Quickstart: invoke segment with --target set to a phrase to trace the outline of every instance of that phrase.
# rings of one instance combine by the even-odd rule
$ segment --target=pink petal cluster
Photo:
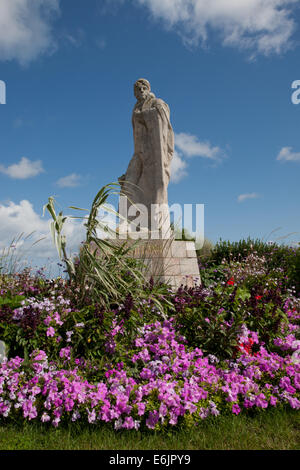
[[[142,425],[152,430],[167,425],[174,426],[186,419],[191,419],[195,424],[211,415],[216,416],[227,411],[238,415],[246,408],[265,408],[281,404],[300,410],[300,365],[292,363],[290,356],[282,357],[261,347],[256,356],[243,354],[234,361],[228,361],[221,365],[212,363],[211,357],[205,357],[200,349],[188,349],[176,332],[172,320],[144,325],[142,334],[135,341],[135,352],[132,356],[132,361],[140,370],[139,376],[131,376],[120,364],[106,372],[104,381],[97,383],[89,383],[85,378],[79,366],[69,370],[59,368],[52,364],[48,365],[48,358],[44,351],[35,351],[30,357],[30,371],[23,367],[23,359],[16,357],[1,365],[0,370],[0,415],[5,418],[14,415],[20,415],[29,420],[38,419],[45,423],[50,422],[56,427],[64,419],[72,421],[83,420],[91,424],[101,421],[114,423],[115,429],[139,429]],[[68,359],[70,354],[70,347],[61,349],[60,357]]]

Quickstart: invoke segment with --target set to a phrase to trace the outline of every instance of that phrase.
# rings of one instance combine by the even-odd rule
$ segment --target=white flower
[[[120,417],[117,421],[116,419],[114,426],[115,430],[117,430],[121,429],[122,425],[122,420]]]

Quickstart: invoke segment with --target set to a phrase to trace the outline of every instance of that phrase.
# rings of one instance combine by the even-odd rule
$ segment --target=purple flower
[[[70,355],[71,349],[71,347],[65,347],[67,348],[62,348],[59,353],[59,357],[62,358],[66,358],[64,359],[70,360],[71,358],[71,353]]]
[[[270,403],[272,406],[276,406],[277,400],[277,398],[273,396],[270,396]]]
[[[157,410],[156,410],[148,412],[150,413],[146,421],[146,424],[149,429],[154,429],[159,419],[159,414]]]
[[[293,409],[298,409],[296,410],[300,409],[300,401],[296,398],[290,397],[288,400],[288,401],[290,405]]]
[[[144,403],[137,403],[138,411],[138,415],[140,416],[144,415],[146,407],[146,404]]]
[[[53,337],[55,335],[55,331],[53,327],[49,327],[46,332],[47,337]]]
[[[241,411],[240,407],[238,406],[240,405],[234,404],[233,403],[232,409],[232,413],[238,415]]]

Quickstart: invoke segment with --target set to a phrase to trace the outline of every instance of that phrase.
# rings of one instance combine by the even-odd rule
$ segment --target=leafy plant
[[[24,237],[24,232],[23,232],[15,238],[12,241],[9,246],[2,249],[2,253],[0,255],[0,276],[7,275],[11,275],[16,273],[21,267],[21,261],[25,254],[29,249],[21,251],[20,248],[35,232],[35,230]],[[43,237],[33,242],[30,248],[34,246],[46,237]]]
[[[208,239],[205,238],[203,245],[201,249],[197,250],[197,256],[200,261],[201,259],[201,263],[202,263],[209,259],[213,250],[214,246],[212,242]]]
[[[285,278],[285,284],[289,287],[295,287],[298,292],[300,292],[300,245],[294,247],[273,242],[267,243],[259,239],[254,240],[249,238],[234,242],[220,240],[214,247],[209,258],[202,262],[200,257],[200,262],[207,270],[212,269],[216,269],[220,266],[229,265],[236,263],[243,263],[248,258],[252,256],[257,257],[257,259],[265,258],[265,273],[271,275],[276,271],[281,270]]]
[[[264,342],[269,351],[277,350],[273,343],[274,338],[281,335],[280,326],[288,322],[287,317],[282,309],[284,301],[279,289],[271,287],[263,292],[259,287],[250,289],[245,286],[235,285],[234,281],[229,280],[210,289],[203,286],[190,291],[189,296],[179,291],[174,299],[175,307],[177,311],[176,322],[189,344],[200,348],[206,353],[213,354],[223,359],[232,357],[236,351],[238,343],[237,341],[242,325],[257,333],[261,341]]]
[[[10,308],[10,309],[14,309],[20,307],[22,303],[22,301],[26,299],[26,297],[22,295],[13,295],[9,290],[5,295],[0,297],[0,308],[4,306],[6,306]]]
[[[79,293],[76,298],[80,307],[92,302],[99,303],[109,309],[110,305],[121,302],[129,292],[138,297],[144,297],[145,286],[148,282],[145,276],[145,271],[138,262],[130,257],[130,253],[138,243],[138,239],[135,243],[128,243],[124,240],[118,239],[118,234],[98,217],[99,210],[104,209],[122,219],[122,216],[109,208],[107,204],[108,197],[113,194],[119,194],[119,183],[111,183],[100,189],[93,201],[89,215],[85,217],[72,217],[85,220],[86,234],[86,239],[82,244],[78,257],[74,260],[67,256],[66,249],[66,238],[63,233],[63,226],[67,219],[61,211],[57,216],[54,205],[54,198],[50,197],[43,211],[48,210],[53,219],[51,226],[51,232],[61,260],[65,263],[70,282]],[[151,289],[155,289],[167,293],[167,287],[157,286],[152,285]],[[88,212],[88,210],[70,206],[71,209]],[[159,308],[163,309],[162,305],[156,297],[155,302]],[[108,238],[98,236],[97,231],[108,235]]]

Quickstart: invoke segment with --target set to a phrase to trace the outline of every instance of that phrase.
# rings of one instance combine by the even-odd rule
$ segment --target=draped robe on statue
[[[147,223],[149,229],[153,228],[153,218],[151,223],[151,208],[153,204],[159,204],[160,209],[159,222],[156,221],[156,227],[161,231],[163,227],[169,229],[170,225],[169,209],[165,206],[168,204],[167,188],[170,180],[170,164],[173,156],[174,148],[174,135],[170,120],[170,111],[168,105],[162,100],[155,97],[153,93],[149,93],[145,101],[136,103],[133,112],[132,119],[134,142],[134,154],[129,164],[126,174],[119,178],[122,186],[122,192],[128,196],[127,203],[127,212],[133,204],[142,204],[148,209],[148,218]]]

